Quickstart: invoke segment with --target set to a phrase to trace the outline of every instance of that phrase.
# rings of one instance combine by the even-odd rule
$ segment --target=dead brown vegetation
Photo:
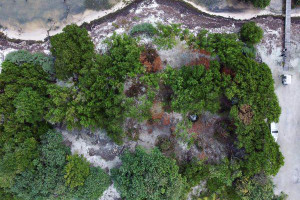
[[[238,116],[241,121],[246,125],[247,125],[251,124],[254,114],[252,110],[250,105],[245,104],[243,105],[239,108],[239,111]]]
[[[140,61],[145,67],[146,65],[146,71],[150,73],[154,73],[161,70],[162,68],[162,63],[161,59],[158,54],[156,50],[152,48],[147,48],[146,50],[141,53],[140,57]]]

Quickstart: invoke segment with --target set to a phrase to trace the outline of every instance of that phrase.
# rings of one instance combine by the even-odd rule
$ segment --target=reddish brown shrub
[[[156,72],[162,69],[162,63],[161,59],[158,54],[156,50],[151,48],[149,48],[144,51],[144,52],[141,53],[140,57],[140,61],[145,67],[146,65],[146,70],[147,72],[152,73]]]
[[[239,109],[239,111],[238,116],[241,121],[246,125],[247,125],[251,124],[254,114],[252,110],[250,105],[247,105],[246,104],[242,105]]]

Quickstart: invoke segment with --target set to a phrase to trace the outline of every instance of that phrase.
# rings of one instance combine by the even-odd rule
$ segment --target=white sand
[[[16,51],[16,49],[8,48],[9,49],[1,50],[0,51],[0,74],[2,69],[1,67],[2,63],[5,59],[6,55],[11,52]]]
[[[120,198],[120,195],[114,186],[114,184],[113,184],[106,190],[105,190],[102,196],[99,200],[114,200]]]
[[[67,139],[72,142],[71,150],[72,154],[78,153],[76,154],[82,155],[91,163],[95,166],[98,166],[104,169],[108,168],[109,170],[115,167],[121,163],[121,161],[118,156],[113,160],[112,161],[108,161],[104,160],[101,156],[96,155],[92,156],[89,155],[89,149],[98,149],[97,145],[94,145],[87,141],[82,139],[83,138],[76,139],[76,136],[74,135],[69,134],[67,131],[63,131],[62,134],[63,135],[65,139]]]

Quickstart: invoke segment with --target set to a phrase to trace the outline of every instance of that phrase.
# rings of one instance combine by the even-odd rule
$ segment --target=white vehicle
[[[272,136],[274,137],[275,141],[277,141],[278,137],[278,132],[279,134],[278,129],[278,123],[272,122],[270,126]]]
[[[291,84],[292,76],[287,74],[284,74],[280,77],[282,77],[282,84],[285,85],[290,85]]]

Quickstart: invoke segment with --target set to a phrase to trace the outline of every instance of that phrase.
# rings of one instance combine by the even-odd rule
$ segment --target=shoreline
[[[122,1],[113,6],[110,10],[100,11],[87,10],[83,13],[75,15],[73,15],[71,20],[67,20],[67,22],[63,22],[59,28],[55,30],[47,30],[47,28],[42,28],[30,31],[25,31],[21,33],[15,30],[0,30],[0,39],[2,34],[2,38],[12,41],[22,42],[23,41],[38,42],[42,42],[47,40],[48,36],[52,36],[61,32],[66,25],[74,23],[80,26],[87,27],[91,27],[95,24],[119,13],[131,7],[135,4],[145,0],[132,0],[126,3]],[[210,11],[205,7],[194,3],[190,0],[176,0],[183,3],[192,9],[197,10],[197,12],[205,14],[214,17],[218,17],[231,19],[238,20],[249,20],[254,19],[260,17],[267,17],[267,16],[280,18],[285,16],[282,14],[277,14],[268,10],[250,9],[245,12],[238,13],[230,12],[214,12]],[[292,14],[292,19],[300,17],[300,12]]]
[[[0,28],[0,37],[2,32],[6,38],[12,40],[19,40],[40,41],[44,41],[49,36],[52,36],[61,32],[62,32],[62,30],[66,25],[74,23],[80,26],[85,23],[90,23],[95,20],[101,18],[105,17],[107,15],[117,12],[117,11],[122,9],[134,2],[127,3],[123,3],[125,2],[121,1],[108,10],[100,11],[86,10],[82,13],[74,15],[72,15],[71,19],[64,22],[60,25],[58,29],[54,30],[48,29],[46,27],[33,30],[29,31],[26,30],[22,32],[14,30],[7,29],[5,30],[1,30]],[[48,34],[49,31],[49,35]]]

